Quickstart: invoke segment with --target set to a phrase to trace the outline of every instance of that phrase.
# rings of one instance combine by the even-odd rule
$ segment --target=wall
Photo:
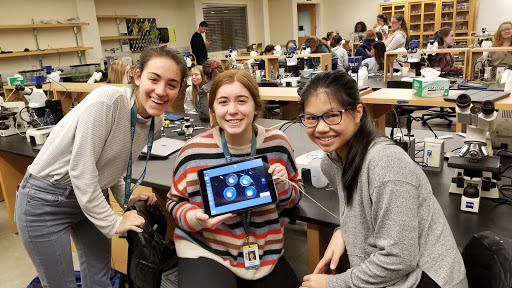
[[[20,0],[18,1],[2,1],[1,10],[0,25],[32,24],[32,18],[36,23],[41,20],[48,21],[61,21],[78,16],[76,2],[65,0],[56,0],[38,1]],[[0,30],[0,46],[3,51],[22,51],[26,48],[33,50],[37,50],[33,34],[32,29],[13,29],[8,30]],[[64,27],[66,28],[38,29],[39,49],[72,47],[76,46],[74,34],[71,27]],[[0,58],[0,73],[4,79],[18,71],[40,68],[37,54],[36,56],[29,56],[6,58]],[[73,64],[78,64],[78,57],[76,52],[43,55],[43,64],[56,67]],[[81,36],[79,39],[80,46],[91,46],[90,43],[83,43]],[[86,31],[92,28],[89,26],[84,26],[79,30]]]
[[[298,39],[294,35],[294,30],[298,30],[298,25],[293,25],[293,15],[292,11],[293,1],[291,0],[268,0],[269,12],[270,36],[270,43],[275,44],[285,44],[288,40],[293,39]]]
[[[319,35],[325,36],[328,30],[338,32],[343,39],[349,38],[350,34],[354,29],[354,25],[359,21],[364,21],[368,29],[371,29],[376,22],[376,17],[378,13],[378,3],[381,1],[371,0],[360,0],[356,1],[350,0],[323,0],[324,12],[323,16],[324,20],[324,26],[326,29],[325,33]]]
[[[510,11],[512,11],[512,1],[508,0],[505,1],[501,0],[478,0],[476,7],[476,17],[475,30],[479,31],[483,27],[487,28],[487,30],[493,31],[497,30],[500,24],[505,21],[512,21],[512,17]]]

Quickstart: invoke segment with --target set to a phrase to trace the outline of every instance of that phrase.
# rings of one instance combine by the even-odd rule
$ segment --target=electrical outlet
[[[424,143],[424,147],[423,162],[429,164],[425,168],[428,170],[442,170],[443,162],[444,158],[444,140],[430,138],[426,138]]]

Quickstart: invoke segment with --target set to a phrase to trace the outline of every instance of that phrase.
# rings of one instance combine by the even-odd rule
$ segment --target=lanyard
[[[243,222],[244,230],[247,236],[246,235],[248,243],[248,236],[250,232],[250,220],[252,212],[251,210],[247,210],[242,212],[242,218]],[[227,162],[231,162],[232,160],[232,156],[229,151],[225,137],[224,132],[222,129],[220,129],[221,141],[222,146],[226,161]],[[251,156],[255,156],[256,154],[256,136],[254,130],[252,131],[251,150]]]
[[[143,180],[145,176],[147,164],[150,157],[153,142],[154,134],[154,117],[152,117],[148,138],[146,160],[145,167],[141,175],[135,184],[132,188],[130,188],[132,173],[132,149],[135,132],[136,125],[137,113],[136,103],[134,103],[131,109],[131,135],[130,152],[127,170],[125,180],[125,196],[123,206],[124,210],[126,211],[129,199],[132,193]]]

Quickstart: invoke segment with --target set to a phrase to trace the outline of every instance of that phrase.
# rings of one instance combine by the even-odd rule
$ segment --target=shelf
[[[452,20],[448,20],[444,21],[441,21],[441,23],[451,23],[454,21]]]
[[[421,25],[421,22],[417,23],[410,23],[410,25]]]
[[[422,24],[435,24],[435,22],[425,22]]]
[[[455,34],[460,33],[469,33],[469,30],[455,30]]]
[[[422,14],[427,15],[436,14],[436,12],[425,12]]]
[[[96,15],[96,18],[99,19],[111,19],[128,18],[135,18],[138,16],[136,15]]]
[[[55,24],[32,24],[12,25],[0,25],[0,29],[22,29],[41,28],[52,28],[69,27],[84,26],[88,26],[89,24],[90,23],[81,22],[79,23],[75,23]]]
[[[395,14],[397,12],[405,12],[405,10],[403,9],[399,10],[395,10]]]
[[[413,32],[415,33],[411,33],[409,34],[413,36],[417,36],[421,35],[421,32]]]
[[[39,55],[48,54],[53,54],[69,52],[83,51],[87,50],[91,50],[94,48],[92,47],[69,47],[65,48],[49,49],[33,51],[25,52],[19,51],[21,52],[16,52],[10,53],[0,54],[0,58],[18,57],[23,56]]]
[[[441,13],[453,13],[454,10],[448,10],[450,11],[446,10],[445,11],[441,11]]]
[[[469,12],[469,10],[460,10],[458,9],[455,11],[460,12]]]
[[[411,16],[418,15],[422,15],[422,13],[410,13]]]
[[[102,41],[116,40],[133,39],[138,39],[141,37],[139,36],[133,36],[124,35],[120,36],[101,36],[100,39]]]

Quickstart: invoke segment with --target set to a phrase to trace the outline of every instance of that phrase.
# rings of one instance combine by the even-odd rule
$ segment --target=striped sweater
[[[297,205],[302,195],[295,186],[285,182],[276,184],[276,190],[278,194],[278,203],[253,210],[250,225],[249,242],[258,244],[261,265],[259,269],[246,270],[244,265],[242,248],[245,244],[246,237],[241,216],[236,216],[227,220],[215,229],[205,229],[195,220],[195,212],[203,207],[197,175],[198,169],[215,165],[226,163],[221,144],[219,126],[189,140],[179,153],[173,173],[171,190],[168,194],[167,208],[177,224],[174,235],[178,256],[184,258],[196,258],[203,257],[215,260],[228,268],[237,276],[246,279],[259,279],[269,274],[283,253],[283,246],[284,218],[281,214],[282,210]],[[256,125],[258,130],[256,155],[266,154],[269,160],[269,164],[279,163],[287,168],[289,180],[301,185],[302,181],[299,177],[293,154],[292,148],[287,138],[281,131],[269,129]],[[228,146],[234,161],[250,155],[250,145],[240,147]]]

